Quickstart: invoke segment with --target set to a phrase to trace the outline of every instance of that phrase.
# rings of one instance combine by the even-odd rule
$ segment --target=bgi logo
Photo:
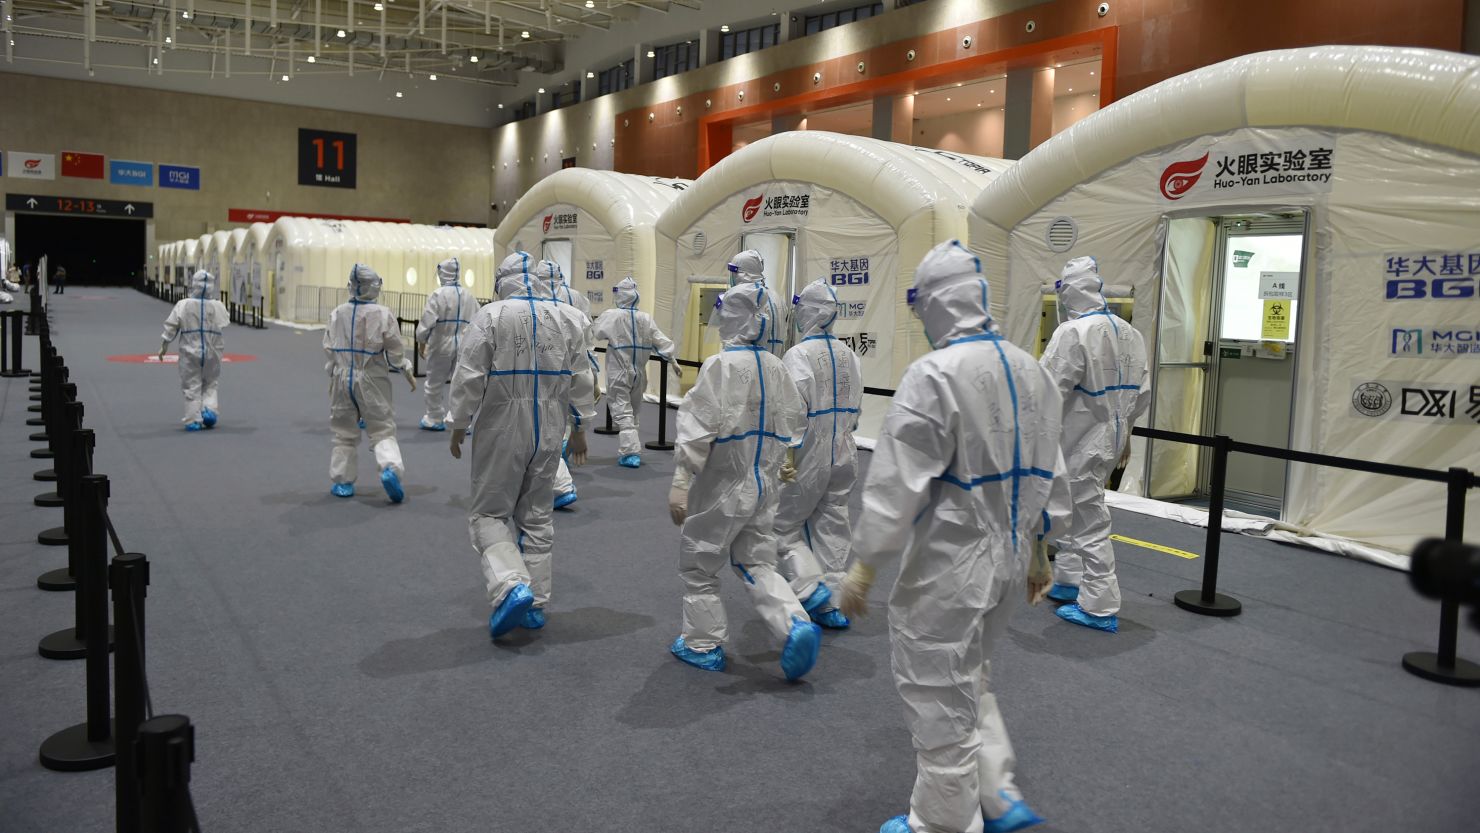
[[[869,271],[862,271],[860,272],[835,272],[831,274],[830,284],[834,286],[861,286],[869,284]]]
[[[1409,416],[1416,416],[1443,419],[1453,419],[1456,412],[1456,392],[1451,389],[1427,388],[1406,388],[1402,389],[1401,414]]]

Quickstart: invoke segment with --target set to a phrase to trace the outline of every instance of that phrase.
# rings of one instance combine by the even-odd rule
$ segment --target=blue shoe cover
[[[887,820],[879,829],[879,833],[911,833],[908,823],[908,815],[900,815]]]
[[[1015,831],[1020,831],[1045,821],[1030,809],[1022,799],[1011,800],[1011,805],[1006,813],[999,818],[995,819],[984,818],[983,833],[1011,833]],[[1005,793],[1002,798],[1007,799]]]
[[[207,408],[203,408],[202,413],[202,422],[205,428],[214,428],[218,421],[218,414],[211,409]]]
[[[1099,616],[1087,613],[1077,604],[1070,603],[1056,609],[1055,614],[1064,620],[1087,627],[1113,633],[1118,632],[1118,615]]]
[[[337,497],[344,498],[354,497],[355,492],[353,483],[334,483],[331,488],[331,494]]]
[[[521,583],[516,585],[505,597],[490,615],[489,622],[490,638],[497,638],[509,632],[524,621],[525,613],[533,603],[534,597],[527,585]]]
[[[555,509],[562,509],[576,502],[577,498],[577,493],[572,491],[555,496],[553,504]]]
[[[710,651],[702,652],[689,648],[681,635],[674,642],[670,648],[670,652],[682,662],[703,670],[717,672],[725,671],[726,660],[722,645]]]
[[[362,430],[366,429],[366,421],[362,418],[358,420],[358,428]]]
[[[188,432],[197,432],[203,430],[205,426],[199,422],[192,422],[185,425],[185,430]]]
[[[812,614],[812,621],[826,629],[840,630],[847,629],[851,626],[851,621],[839,610],[835,608]]]
[[[815,618],[817,614],[828,607],[832,597],[831,592],[824,583],[819,581],[815,590],[807,599],[801,602],[804,609]]]
[[[640,455],[634,454],[629,455],[625,455],[619,458],[618,463],[620,466],[630,468],[638,468],[642,465]]]
[[[798,680],[809,672],[815,664],[820,650],[821,640],[821,629],[818,625],[795,619],[780,658],[780,665],[787,680]]]
[[[421,430],[441,432],[446,430],[446,426],[445,422],[431,422],[424,416],[420,421],[419,426]]]
[[[1067,585],[1055,583],[1046,595],[1048,599],[1060,602],[1073,602],[1077,601],[1079,590],[1077,586],[1071,585]]]
[[[405,497],[405,493],[397,475],[394,470],[387,468],[381,472],[381,482],[387,495],[393,503],[399,503],[403,501]]]
[[[529,630],[535,630],[542,629],[546,623],[546,618],[544,612],[541,608],[531,607],[526,612],[520,626]]]

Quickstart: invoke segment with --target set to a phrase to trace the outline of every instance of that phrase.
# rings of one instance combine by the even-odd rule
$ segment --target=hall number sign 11
[[[298,146],[299,185],[345,188],[356,188],[356,134],[300,128]]]

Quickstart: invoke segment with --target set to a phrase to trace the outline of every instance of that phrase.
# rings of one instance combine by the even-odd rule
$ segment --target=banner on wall
[[[110,184],[150,187],[154,181],[154,168],[153,163],[117,160],[109,160],[109,180]]]
[[[161,164],[158,166],[159,172],[159,187],[190,190],[201,190],[201,168],[194,167]]]
[[[54,154],[44,154],[21,151],[10,151],[8,155],[7,175],[13,178],[43,180],[52,180],[56,178],[55,158]]]
[[[101,154],[79,152],[73,151],[64,151],[62,155],[61,175],[67,177],[93,179],[105,179],[106,175],[105,157]]]

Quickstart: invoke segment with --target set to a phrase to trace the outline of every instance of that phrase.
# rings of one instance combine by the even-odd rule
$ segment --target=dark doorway
[[[17,261],[32,266],[43,256],[48,256],[48,268],[54,274],[58,267],[66,267],[68,285],[131,286],[142,276],[146,261],[146,223],[142,220],[111,219],[17,213],[15,217]]]

